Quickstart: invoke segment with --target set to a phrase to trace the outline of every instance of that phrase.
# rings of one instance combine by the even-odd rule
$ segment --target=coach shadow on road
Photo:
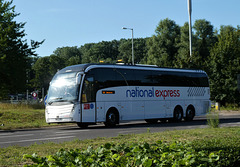
[[[151,123],[147,123],[143,121],[133,121],[125,123],[121,123],[118,125],[114,127],[105,127],[104,124],[91,125],[90,124],[88,128],[82,128],[82,130],[83,130],[90,129],[88,130],[95,129],[114,129],[112,128],[121,129],[142,128],[158,128],[162,127],[166,128],[181,127],[184,129],[184,127],[195,126],[202,126],[207,125],[207,119],[205,118],[196,118],[192,121],[188,122],[183,121],[181,122],[165,122]],[[240,122],[240,115],[237,115],[237,117],[233,118],[233,116],[229,118],[230,117],[221,117],[219,118],[219,122],[220,124],[231,123],[235,123]],[[61,130],[81,130],[79,127],[73,127],[69,128],[65,128]]]
[[[196,117],[193,121],[187,122],[184,121],[180,122],[163,122],[153,123],[151,124],[144,121],[132,121],[125,123],[121,123],[115,127],[105,127],[104,124],[91,125],[90,124],[88,128],[80,128],[76,125],[75,127],[74,125],[68,126],[66,123],[66,126],[56,127],[47,128],[27,129],[7,130],[0,130],[0,134],[8,132],[9,133],[13,133],[19,131],[28,131],[28,132],[32,131],[49,130],[58,129],[62,131],[69,130],[74,130],[79,131],[83,130],[106,129],[114,129],[114,128],[118,129],[122,129],[141,128],[162,128],[160,127],[169,128],[180,127],[184,129],[184,127],[195,126],[202,126],[207,125],[207,121],[206,117]],[[232,123],[240,123],[240,115],[235,115],[233,116],[221,116],[219,119],[220,126],[221,124]]]

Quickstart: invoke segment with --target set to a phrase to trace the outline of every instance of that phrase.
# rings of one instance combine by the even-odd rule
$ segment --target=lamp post
[[[189,20],[189,44],[190,54],[190,58],[192,55],[192,26],[191,23],[192,25],[191,20],[192,6],[192,4],[191,0],[188,0],[188,6]]]
[[[124,27],[121,29],[127,29],[132,31],[132,65],[134,65],[134,51],[133,38],[133,28],[128,28]]]

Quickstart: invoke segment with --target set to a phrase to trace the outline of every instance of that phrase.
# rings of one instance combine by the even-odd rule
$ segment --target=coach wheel
[[[84,123],[79,123],[78,121],[77,125],[81,128],[87,128],[88,126],[88,124]]]
[[[174,111],[174,117],[173,118],[174,122],[180,122],[182,120],[183,116],[183,111],[181,107],[179,106],[175,108]]]
[[[152,124],[159,122],[158,121],[158,119],[145,119],[146,122]]]
[[[191,107],[191,106],[187,108],[186,112],[186,116],[185,120],[188,121],[192,121],[195,115],[195,111],[193,107]]]
[[[118,124],[119,120],[117,119],[119,118],[117,112],[115,111],[112,111],[108,112],[108,113],[106,117],[106,119],[105,126],[109,127],[113,127],[117,125],[115,124]]]

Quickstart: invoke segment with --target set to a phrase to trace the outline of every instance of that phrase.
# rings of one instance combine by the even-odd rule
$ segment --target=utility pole
[[[192,4],[191,0],[188,0],[188,6],[189,20],[189,45],[190,53],[190,57],[192,57],[192,27],[191,18],[192,8]]]
[[[134,65],[134,44],[133,37],[134,39],[133,34],[133,28],[128,28],[124,27],[121,29],[127,29],[132,31],[132,65]]]

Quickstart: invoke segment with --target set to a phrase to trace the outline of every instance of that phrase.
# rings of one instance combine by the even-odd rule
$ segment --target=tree
[[[214,45],[210,51],[209,63],[209,67],[212,71],[209,73],[211,81],[211,95],[213,100],[221,102],[222,104],[229,103],[235,103],[240,101],[240,97],[237,88],[237,74],[240,74],[240,27],[234,28],[231,26],[221,26],[220,33],[218,36],[218,42]]]
[[[216,41],[216,39],[215,35],[213,31],[213,27],[210,23],[210,22],[203,19],[201,20],[196,20],[194,24],[193,29],[195,30],[192,37],[192,55],[190,58],[189,43],[189,25],[190,24],[186,23],[181,28],[181,34],[178,53],[176,67],[185,68],[199,68],[204,70],[208,70],[207,64],[208,58],[210,54],[210,49]]]
[[[201,20],[196,20],[193,27],[195,29],[194,40],[194,44],[195,48],[194,52],[193,61],[195,65],[195,68],[200,68],[206,71],[208,71],[207,62],[210,54],[210,50],[211,48],[217,40],[214,33],[213,28],[213,27],[210,22],[205,20],[206,19],[199,19]]]
[[[90,63],[90,55],[89,50],[96,44],[92,43],[88,43],[84,45],[79,48],[79,50],[82,55],[82,63],[85,64],[86,63]]]
[[[128,63],[132,63],[132,41],[130,39],[126,40],[127,39],[121,39],[120,42],[119,49],[118,47],[119,53],[118,59],[120,59],[123,61],[121,62]]]
[[[146,61],[147,60],[143,59],[147,57],[147,46],[146,42],[148,38],[138,38],[134,39],[134,62],[137,63],[146,63]],[[132,63],[132,41],[131,39],[125,40],[127,39],[122,39],[120,40],[119,49],[119,54],[118,59],[122,59],[124,63]]]
[[[65,67],[66,62],[65,61],[63,58],[55,55],[51,55],[49,58],[49,73],[51,76],[49,77],[51,77],[59,70],[60,70]],[[71,58],[68,60],[69,61]]]
[[[189,48],[189,24],[186,22],[180,29],[180,43],[178,45],[179,49],[178,50],[178,54],[176,60],[175,67],[182,68],[191,68],[191,60]]]
[[[20,14],[15,13],[15,6],[12,6],[12,1],[8,2],[4,2],[4,0],[0,0],[0,30],[1,28],[0,35],[0,79],[1,77],[0,84],[0,99],[5,98],[8,94],[12,93],[23,92],[26,87],[26,71],[31,68],[30,61],[31,57],[36,55],[34,50],[39,47],[44,41],[39,42],[31,41],[31,47],[27,45],[27,41],[23,39],[26,35],[23,29],[25,24],[26,23],[18,23],[13,19]]]
[[[119,53],[118,48],[119,42],[116,40],[114,40],[109,42],[107,41],[103,41],[98,43],[94,43],[86,44],[85,45],[80,47],[80,50],[83,55],[83,59],[82,63],[98,63],[101,61],[105,62],[110,63],[116,62],[117,57]]]
[[[50,57],[46,56],[47,57],[40,57],[33,66],[33,69],[35,73],[35,77],[32,82],[33,87],[40,89],[43,88],[46,90],[48,90],[48,87],[51,80],[54,74],[55,74],[53,69],[50,69],[54,66],[50,64]],[[51,59],[53,58],[52,56]]]
[[[73,47],[64,47],[58,48],[54,51],[54,55],[55,55],[64,60],[65,62],[65,66],[68,66],[77,64],[81,64],[82,55],[78,48],[75,46]]]
[[[168,18],[166,19],[161,21],[155,31],[156,33],[157,34],[150,38],[149,39],[147,44],[149,49],[148,54],[149,56],[147,62],[150,64],[154,64],[165,67],[174,67],[174,62],[176,61],[176,57],[178,50],[178,45],[180,38],[180,27],[173,21],[168,19]]]

